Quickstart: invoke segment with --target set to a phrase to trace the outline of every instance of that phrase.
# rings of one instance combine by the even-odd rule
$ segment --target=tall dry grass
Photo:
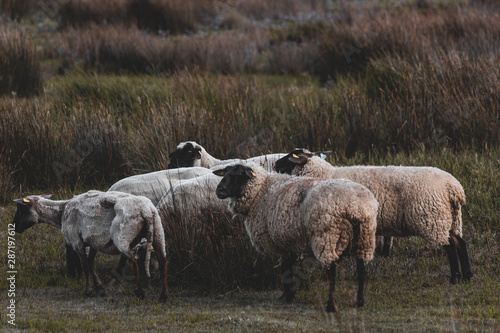
[[[35,45],[28,35],[19,30],[12,30],[4,26],[0,32],[0,95],[7,95],[28,96],[38,93],[42,87],[42,76],[40,68],[40,63]]]
[[[32,10],[34,5],[36,4],[37,0],[0,0],[0,17],[5,16],[13,20],[19,19],[25,16],[30,13],[30,10]]]
[[[222,73],[256,72],[258,67],[257,58],[260,51],[266,44],[266,32],[256,28],[245,31],[228,31],[202,37],[181,37],[173,39],[149,35],[134,27],[91,25],[83,29],[70,29],[62,34],[58,42],[54,42],[49,48],[61,50],[56,52],[48,50],[53,58],[58,52],[67,64],[83,63],[84,67],[89,70],[113,72],[128,71],[134,73],[142,73],[155,75],[172,73],[182,70],[198,70]]]
[[[61,18],[61,24],[63,27],[78,26],[83,26],[90,23],[97,24],[105,24],[134,25],[142,29],[150,30],[156,33],[160,30],[173,34],[192,32],[196,31],[204,16],[213,16],[212,10],[214,1],[210,0],[199,1],[187,0],[182,1],[176,0],[172,1],[160,0],[118,0],[104,1],[88,0],[84,1],[80,0],[69,0],[62,5],[59,10],[59,15]]]

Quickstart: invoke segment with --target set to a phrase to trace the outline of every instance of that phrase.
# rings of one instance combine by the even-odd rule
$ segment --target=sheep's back
[[[327,232],[334,238],[340,238],[342,233],[352,233],[354,219],[359,223],[365,223],[367,219],[363,216],[367,214],[366,210],[371,210],[371,217],[368,223],[375,223],[375,214],[377,207],[377,203],[373,196],[365,187],[346,180],[341,180],[302,178],[293,177],[283,182],[283,177],[270,175],[270,178],[281,177],[281,181],[272,182],[268,189],[260,198],[255,207],[266,207],[253,209],[246,220],[247,228],[254,244],[261,252],[270,252],[278,255],[284,251],[293,251],[299,253],[311,253],[311,239],[316,236]],[[338,247],[338,255],[347,247],[349,239],[343,245]],[[351,210],[356,206],[357,211]]]
[[[387,236],[404,236],[419,235],[436,244],[447,243],[449,230],[453,230],[457,235],[461,235],[461,215],[460,208],[465,202],[465,196],[462,186],[451,174],[437,168],[431,167],[372,166],[335,167],[317,157],[313,157],[303,168],[296,168],[295,173],[299,175],[313,175],[317,177],[346,178],[364,185],[371,190],[379,202],[378,221],[377,233]],[[437,227],[439,230],[429,230]]]

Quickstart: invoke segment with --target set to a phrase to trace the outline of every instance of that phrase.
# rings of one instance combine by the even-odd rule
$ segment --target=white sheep
[[[144,197],[118,192],[110,192],[90,191],[67,200],[51,201],[49,196],[38,196],[34,195],[21,199],[14,200],[17,204],[17,210],[13,220],[16,232],[21,233],[33,225],[40,223],[46,223],[60,229],[67,242],[79,256],[86,279],[86,289],[84,295],[88,296],[92,294],[89,271],[93,277],[95,289],[98,294],[103,294],[103,286],[94,269],[94,261],[97,251],[115,255],[120,254],[131,260],[134,265],[136,276],[135,280],[137,287],[135,292],[138,297],[143,298],[144,294],[139,282],[139,269],[131,248],[144,237],[147,239],[148,249],[145,262],[145,271],[149,278],[149,264],[151,248],[154,248],[160,263],[163,289],[160,295],[160,301],[166,301],[167,295],[167,265],[164,233],[159,215],[157,210],[150,200]],[[86,245],[90,247],[88,258],[85,249]]]
[[[450,282],[455,285],[460,278],[467,281],[473,276],[470,267],[466,244],[462,237],[462,230],[461,207],[466,202],[464,190],[459,182],[449,173],[434,167],[373,166],[336,167],[323,160],[320,155],[324,156],[332,152],[312,153],[305,149],[296,149],[283,158],[276,162],[276,171],[299,176],[337,178],[346,178],[361,184],[370,189],[380,203],[377,220],[377,234],[388,237],[397,236],[419,236],[431,243],[444,247],[448,255],[451,272]],[[462,271],[460,275],[459,260]]]
[[[163,195],[168,192],[171,186],[179,181],[196,177],[207,174],[211,174],[211,170],[201,167],[185,167],[177,169],[164,170],[148,173],[135,175],[121,179],[111,186],[107,191],[117,191],[137,195],[144,196],[150,199],[155,206],[157,205]],[[66,257],[68,269],[68,273],[71,278],[81,273],[81,265],[77,254],[72,250],[71,246],[66,245]],[[126,258],[122,257],[116,269],[117,274],[121,274],[126,262]]]
[[[161,197],[170,189],[172,184],[174,184],[180,180],[188,179],[211,173],[211,171],[206,168],[200,167],[185,167],[181,168],[169,170],[164,170],[131,176],[120,180],[111,186],[107,191],[117,191],[144,196],[150,199],[156,207]]]
[[[334,296],[336,268],[339,257],[350,252],[357,258],[358,284],[357,306],[364,306],[363,286],[366,275],[365,264],[372,260],[375,246],[376,219],[378,203],[374,196],[366,187],[345,179],[322,179],[299,177],[267,172],[262,168],[254,164],[238,164],[213,172],[223,177],[215,192],[220,199],[231,198],[228,207],[233,213],[242,215],[245,219],[244,223],[253,245],[259,252],[282,258],[282,268],[284,293],[281,299],[290,303],[295,294],[292,266],[299,254],[313,255],[326,269],[329,281],[329,297],[326,309],[328,313],[338,311]]]
[[[199,144],[193,141],[188,141],[180,143],[177,147],[175,151],[170,154],[170,161],[167,168],[172,169],[182,167],[196,167],[194,166],[209,168],[209,169],[218,166],[226,164],[242,162],[243,161],[256,163],[270,172],[274,170],[274,163],[279,159],[285,156],[286,154],[277,153],[275,154],[268,154],[250,158],[245,160],[239,159],[220,160],[212,156]]]
[[[177,211],[184,215],[184,214],[199,215],[199,213],[207,208],[212,208],[218,212],[226,210],[226,204],[221,201],[215,194],[215,190],[220,181],[220,177],[214,175],[210,169],[204,169],[209,171],[211,173],[190,179],[181,180],[174,184],[172,186],[162,197],[156,207],[160,211],[164,209],[171,211]]]

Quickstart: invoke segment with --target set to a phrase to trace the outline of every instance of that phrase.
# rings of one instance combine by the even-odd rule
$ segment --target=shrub
[[[4,29],[0,33],[0,74],[0,95],[6,95],[15,94],[19,96],[28,96],[38,93],[42,87],[42,80],[40,66],[34,43],[22,32]]]
[[[257,70],[257,58],[267,41],[267,35],[263,32],[256,29],[245,32],[239,31],[226,31],[218,34],[201,37],[190,36],[172,39],[149,35],[134,27],[89,25],[83,28],[71,29],[60,38],[60,45],[52,45],[52,49],[59,48],[67,64],[82,62],[86,69],[91,69],[115,72],[126,71],[150,74],[172,73],[181,70],[198,70],[222,73],[253,72]]]
[[[30,10],[37,1],[38,0],[0,0],[0,14],[8,17],[12,19],[12,20],[19,19],[28,14]]]
[[[69,0],[60,7],[59,12],[61,19],[61,25],[64,27],[72,26],[74,27],[86,25],[90,23],[99,24],[104,24],[127,25],[134,24],[140,28],[157,32],[161,30],[171,34],[175,34],[196,31],[198,24],[204,17],[204,15],[212,16],[211,8],[213,8],[212,0],[197,1],[193,0],[112,0],[108,1],[90,0]]]

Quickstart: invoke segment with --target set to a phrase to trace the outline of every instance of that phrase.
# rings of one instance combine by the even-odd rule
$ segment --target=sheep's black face
[[[296,149],[282,158],[276,161],[275,166],[275,170],[279,173],[291,174],[297,165],[304,165],[307,161],[307,156],[304,154],[308,154],[302,149]]]
[[[25,203],[17,203],[17,210],[13,220],[13,223],[15,227],[15,230],[17,233],[21,233],[32,226],[37,223],[37,217],[33,212],[31,208],[31,204],[23,202]],[[22,200],[24,199],[19,199]]]
[[[187,143],[181,147],[180,147],[169,156],[170,160],[168,165],[168,169],[171,169],[183,167],[193,167],[197,159],[201,159],[201,154],[202,152],[200,147],[196,147],[191,143]]]
[[[254,177],[253,171],[249,168],[242,165],[237,165],[233,166],[229,166],[224,169],[220,170],[214,171],[214,174],[218,175],[223,177],[216,189],[216,194],[218,198],[223,199],[230,197],[238,198],[242,196],[243,194],[244,187],[250,179]]]

